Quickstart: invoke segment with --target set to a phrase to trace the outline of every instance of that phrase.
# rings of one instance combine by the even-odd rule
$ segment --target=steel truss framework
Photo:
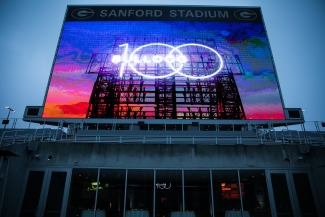
[[[235,75],[244,75],[244,70],[238,56],[226,53],[221,53],[224,63],[224,67],[216,76],[204,79],[191,79],[175,74],[170,77],[155,79],[149,79],[134,73],[128,64],[124,65],[125,69],[122,77],[119,78],[121,63],[117,64],[111,63],[112,55],[124,53],[119,45],[128,43],[131,51],[142,45],[152,43],[162,43],[177,46],[181,44],[192,43],[202,44],[217,50],[216,42],[212,39],[167,39],[161,40],[135,39],[124,38],[117,39],[111,47],[111,52],[93,54],[87,67],[86,74],[97,74],[97,78],[94,84],[90,99],[86,118],[147,119],[246,119],[243,107],[237,86],[235,80]],[[193,47],[187,47],[182,50],[183,54],[187,56],[189,61],[182,67],[182,73],[194,76],[211,74],[221,64],[216,62],[215,57],[205,50],[201,48]],[[148,64],[138,63],[135,67],[147,74],[154,75],[160,75],[166,73],[169,67],[167,64],[163,63]],[[157,47],[156,53],[167,55],[168,53],[167,49]],[[145,55],[145,51],[139,53],[140,58]]]

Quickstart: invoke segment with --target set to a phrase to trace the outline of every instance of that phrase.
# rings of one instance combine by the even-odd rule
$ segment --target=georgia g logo
[[[257,18],[257,14],[253,11],[245,9],[241,9],[243,10],[237,10],[234,14],[234,15],[237,19],[244,20],[253,20]]]
[[[80,8],[78,9],[77,9],[73,11],[72,10],[71,16],[75,18],[76,19],[87,19],[93,16],[94,15],[94,11],[92,9],[86,8]]]

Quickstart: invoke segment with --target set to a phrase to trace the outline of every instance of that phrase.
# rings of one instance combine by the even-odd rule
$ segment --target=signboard
[[[268,119],[283,120],[284,116],[281,96],[265,28],[259,8],[216,7],[132,6],[69,6],[63,26],[44,104],[43,118],[106,118],[129,119]]]

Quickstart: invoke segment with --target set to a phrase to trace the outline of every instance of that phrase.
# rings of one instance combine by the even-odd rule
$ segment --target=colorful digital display
[[[46,97],[44,104],[43,118],[107,118],[130,119],[264,119],[285,120],[278,83],[263,22],[251,22],[243,20],[239,22],[212,21],[156,20],[115,20],[92,21],[83,20],[79,21],[65,21],[61,35]],[[90,13],[85,10],[78,15],[86,15]],[[243,17],[249,16],[239,10]]]

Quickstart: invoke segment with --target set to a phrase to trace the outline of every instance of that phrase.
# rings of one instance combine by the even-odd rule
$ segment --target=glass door
[[[313,187],[311,178],[310,171],[286,170],[273,170],[271,171],[267,171],[267,180],[270,203],[272,214],[273,217],[318,217],[319,210],[319,206],[317,202],[314,197],[315,193],[315,189]]]
[[[25,190],[25,194],[23,199],[23,203],[21,207],[20,213],[19,217],[34,217],[38,211],[40,198],[41,198],[41,192],[44,191],[44,187],[45,187],[43,184],[45,176],[45,171],[30,171],[28,175],[28,180],[26,184]]]
[[[275,206],[276,215],[273,214],[273,216],[284,217],[292,217],[297,216],[293,214],[296,209],[295,209],[292,196],[290,193],[290,189],[289,180],[288,180],[286,171],[279,172],[273,171],[269,174],[271,182],[268,188],[272,188],[271,196],[273,196],[272,200],[273,202],[273,206]]]
[[[32,169],[27,170],[25,175],[24,188],[25,190],[24,195],[21,199],[20,217],[62,217],[65,215],[67,196],[68,196],[69,184],[66,183],[71,177],[71,170],[67,169],[55,169],[51,168],[39,169],[34,169],[30,168]]]
[[[321,216],[318,213],[319,207],[314,197],[316,189],[313,189],[314,186],[311,178],[312,177],[309,171],[290,171],[289,173],[289,177],[293,191],[292,190],[294,197],[295,203],[297,204],[298,210],[298,216],[309,217],[316,217]]]

